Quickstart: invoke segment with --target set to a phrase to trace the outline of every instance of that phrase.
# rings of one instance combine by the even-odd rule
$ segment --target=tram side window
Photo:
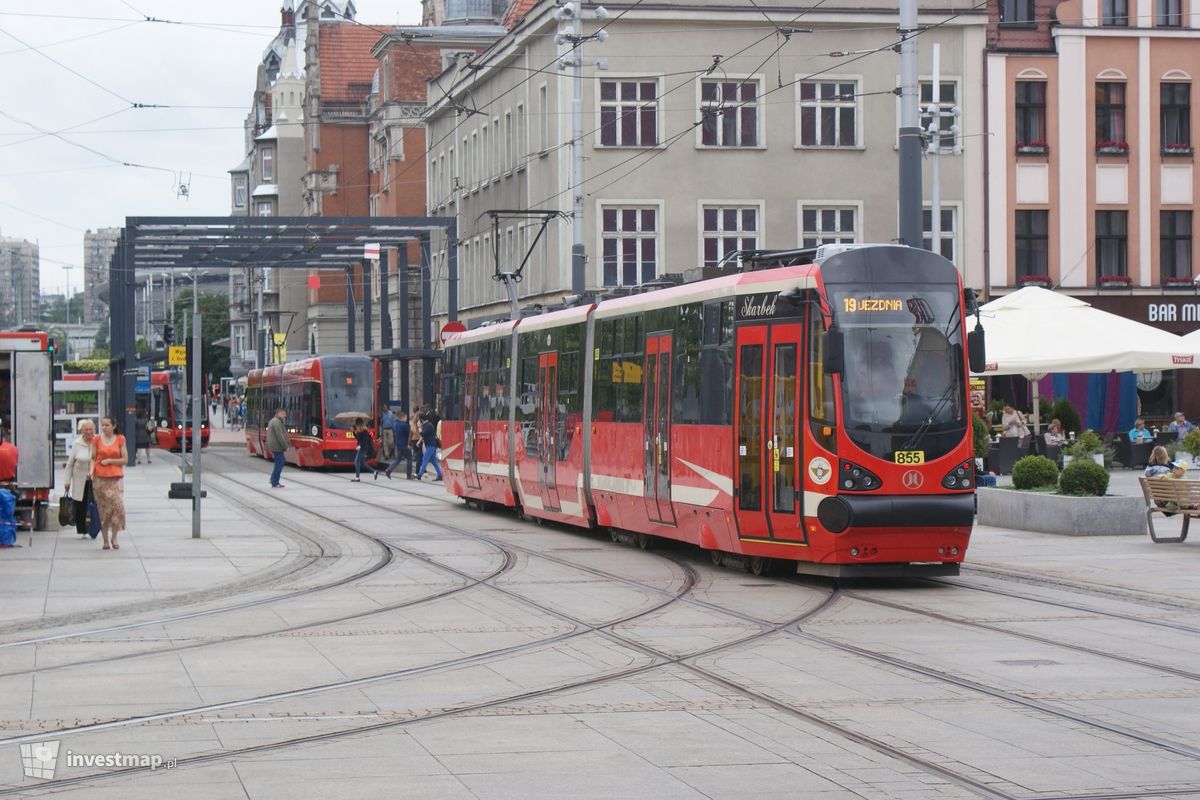
[[[617,389],[617,403],[616,420],[623,422],[643,422],[643,363],[644,341],[643,320],[641,314],[623,319],[623,335],[618,341],[620,348],[620,385]]]
[[[583,386],[582,364],[580,358],[584,344],[585,328],[583,324],[568,326],[555,334],[555,344],[559,354],[559,402],[567,412],[582,412],[581,394]]]
[[[458,420],[463,419],[460,376],[462,372],[462,367],[465,347],[453,347],[446,350],[441,376],[441,409],[445,419]]]
[[[597,356],[594,360],[593,373],[593,417],[595,421],[608,422],[615,421],[614,351],[613,344],[616,322],[612,320],[601,320],[596,323]]]
[[[732,420],[732,410],[734,335],[734,309],[732,300],[718,303],[711,303],[704,306],[703,337],[700,353],[700,420],[701,424],[730,425]]]
[[[703,333],[702,306],[698,303],[681,306],[679,310],[679,317],[674,334],[674,350],[672,408],[672,423],[694,424],[701,422],[701,368],[700,355]]]
[[[808,344],[808,390],[809,394],[808,403],[811,428],[814,438],[823,446],[830,450],[835,450],[836,437],[835,430],[834,390],[831,376],[825,372],[823,360],[824,327],[823,316],[814,305],[809,305]]]
[[[509,386],[511,366],[511,339],[506,337],[497,341],[497,356],[494,368],[495,379],[493,385],[493,392],[491,401],[493,410],[492,419],[498,421],[507,421],[509,410]]]
[[[309,381],[303,384],[302,409],[302,417],[306,434],[315,436],[320,434],[323,423],[323,418],[321,406],[321,393],[319,381]]]

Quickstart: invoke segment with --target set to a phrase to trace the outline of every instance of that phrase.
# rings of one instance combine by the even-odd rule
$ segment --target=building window
[[[1192,211],[1160,211],[1160,273],[1164,283],[1172,279],[1189,283],[1192,278]]]
[[[1096,253],[1097,275],[1101,282],[1106,278],[1116,276],[1127,276],[1127,211],[1097,211],[1096,216]]]
[[[263,183],[273,183],[275,179],[273,159],[274,152],[272,147],[264,147],[260,152],[261,160],[260,167],[261,179]]]
[[[524,104],[518,104],[516,108],[516,129],[514,143],[513,165],[515,169],[520,170],[524,168],[527,157],[527,149],[528,145],[526,128],[527,124],[526,112]]]
[[[1040,149],[1044,151],[1047,145],[1046,138],[1046,83],[1041,81],[1018,81],[1015,86],[1016,112],[1016,144],[1019,149]]]
[[[734,255],[740,251],[758,249],[759,215],[758,207],[726,207],[706,206],[702,209],[703,227],[703,266],[711,267],[740,264],[740,258]]]
[[[247,350],[247,335],[246,326],[234,326],[233,332],[234,344],[233,351],[237,356],[241,357],[243,353]]]
[[[952,262],[956,262],[956,231],[955,227],[956,215],[954,208],[941,207],[940,212],[939,247],[935,250],[932,246],[932,209],[923,209],[923,248],[938,253]]]
[[[273,216],[273,204],[268,200],[263,201],[259,201],[256,205],[257,216],[262,217],[268,217]]]
[[[1000,6],[1001,11],[1000,22],[1005,23],[1031,23],[1035,21],[1034,15],[1033,0],[1002,0]]]
[[[1049,240],[1048,231],[1048,210],[1018,210],[1015,214],[1015,235],[1016,277],[1049,276],[1048,265]]]
[[[657,274],[657,212],[656,208],[634,207],[602,208],[603,281],[605,286],[636,285],[653,280]]]
[[[1181,4],[1180,0],[1155,0],[1155,25],[1159,27],[1180,27],[1182,24],[1182,17]]]
[[[1104,26],[1125,27],[1129,25],[1128,16],[1128,0],[1102,0],[1101,23]]]
[[[1190,83],[1182,82],[1165,82],[1160,85],[1161,144],[1163,153],[1191,153],[1190,134]]]
[[[247,177],[243,175],[235,176],[234,193],[234,207],[241,209],[246,207],[247,199]]]
[[[702,80],[701,89],[702,144],[706,146],[723,147],[753,147],[759,145],[758,128],[758,99],[759,93],[757,81],[748,79],[741,81]]]
[[[1127,151],[1128,147],[1126,138],[1125,117],[1125,84],[1117,82],[1098,82],[1095,89],[1096,127],[1096,146],[1098,150],[1118,150]]]
[[[658,111],[657,84],[654,80],[644,81],[631,80],[627,81],[602,81],[600,85],[601,146],[650,147],[657,145],[657,115]]]
[[[853,82],[817,81],[802,81],[799,87],[799,115],[800,145],[804,147],[852,147],[857,145],[857,85]]]
[[[804,208],[801,212],[802,247],[809,248],[824,244],[853,243],[857,242],[856,208],[834,207],[832,208]]]
[[[540,114],[538,122],[540,140],[538,149],[540,154],[545,154],[551,146],[551,118],[548,100],[548,93],[546,85],[541,85],[538,90],[539,96],[539,104]]]
[[[920,88],[920,124],[923,130],[939,130],[939,146],[943,151],[955,148],[957,133],[951,130],[951,126],[956,124],[952,111],[957,106],[957,83],[953,81],[940,81],[937,108],[945,114],[939,118],[938,125],[931,128],[933,121],[932,115],[928,113],[934,103],[932,82],[922,81]]]

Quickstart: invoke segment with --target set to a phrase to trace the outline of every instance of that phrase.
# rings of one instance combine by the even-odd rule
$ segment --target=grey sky
[[[68,278],[61,264],[81,265],[84,230],[122,225],[127,215],[224,215],[229,213],[229,170],[244,158],[241,126],[254,88],[255,68],[267,43],[278,29],[280,0],[210,0],[188,3],[172,0],[53,0],[42,2],[0,0],[0,163],[0,234],[39,242],[42,291],[61,292]],[[356,0],[358,22],[384,27],[420,24],[420,0]],[[73,292],[82,288],[82,270],[70,270],[69,279]],[[180,182],[190,184],[187,198],[178,195]],[[133,104],[167,105],[173,108],[131,108]],[[122,161],[151,168],[121,166]],[[147,22],[145,16],[169,22]]]

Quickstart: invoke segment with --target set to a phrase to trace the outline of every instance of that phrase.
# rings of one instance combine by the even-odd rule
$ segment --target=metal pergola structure
[[[425,387],[427,396],[432,390],[432,362],[441,356],[433,345],[431,328],[432,304],[430,270],[431,236],[440,230],[447,239],[447,304],[449,320],[457,320],[457,225],[454,217],[128,217],[110,262],[109,275],[111,361],[110,366],[110,411],[124,431],[133,431],[135,367],[140,366],[135,349],[136,333],[134,323],[135,290],[137,270],[175,271],[240,269],[248,267],[280,269],[345,269],[348,291],[353,285],[353,265],[361,264],[363,308],[364,351],[389,363],[419,358],[426,363]],[[398,249],[400,292],[400,342],[395,346],[387,300],[380,307],[380,349],[372,346],[371,262],[363,258],[366,243],[378,243],[382,250]],[[409,344],[407,243],[414,241],[420,243],[421,259],[422,335],[417,347]],[[355,350],[356,309],[354,292],[346,291],[350,350]],[[380,270],[380,297],[388,298],[388,271]],[[401,399],[408,404],[408,369],[402,375]],[[256,349],[261,367],[265,347],[260,330]],[[386,369],[384,386],[390,388],[390,369]],[[129,452],[131,465],[136,453]]]

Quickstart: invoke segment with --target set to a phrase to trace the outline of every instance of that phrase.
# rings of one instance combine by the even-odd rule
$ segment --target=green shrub
[[[1016,461],[1012,468],[1012,483],[1015,489],[1035,489],[1054,486],[1058,480],[1058,469],[1055,463],[1046,457],[1038,455],[1032,455],[1023,457]]]
[[[1082,426],[1081,420],[1077,411],[1067,398],[1059,398],[1054,401],[1049,415],[1049,419],[1059,419],[1063,427],[1064,431],[1073,431],[1077,433],[1081,430]]]
[[[971,415],[973,430],[973,434],[974,456],[982,458],[988,455],[990,440],[990,432],[987,424],[980,415],[973,413]]]
[[[1180,443],[1183,450],[1193,454],[1200,453],[1200,429],[1193,429],[1191,432],[1187,433]]]
[[[1061,494],[1077,496],[1103,496],[1107,490],[1110,477],[1104,468],[1090,460],[1075,460],[1065,467],[1059,479],[1059,490]]]
[[[1100,437],[1093,431],[1089,429],[1083,432],[1077,436],[1076,443],[1088,453],[1095,454],[1103,452],[1103,443]]]

